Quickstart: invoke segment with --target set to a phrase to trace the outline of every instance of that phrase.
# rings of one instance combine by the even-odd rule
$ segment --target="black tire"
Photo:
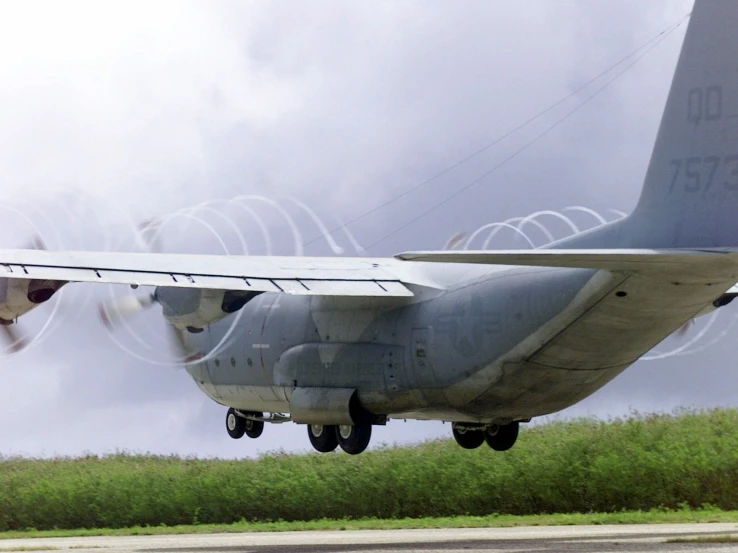
[[[519,430],[519,422],[514,422],[506,425],[494,425],[485,432],[486,436],[485,438],[488,445],[495,451],[506,451],[512,448],[518,438]]]
[[[353,455],[359,454],[366,450],[371,440],[372,427],[371,423],[363,422],[352,426],[346,425],[337,426],[335,433],[338,444],[344,452]]]
[[[328,453],[334,451],[338,446],[337,429],[335,426],[325,425],[307,425],[307,429],[310,442],[315,450],[322,453]]]
[[[249,419],[244,419],[245,423],[245,434],[250,438],[255,439],[261,436],[263,432],[264,428],[264,421],[257,421]],[[248,414],[261,417],[264,414],[260,413],[250,413]]]
[[[460,428],[453,424],[452,429],[453,436],[458,445],[465,449],[475,449],[481,446],[485,442],[486,434],[482,429],[476,430],[464,428]]]
[[[226,421],[226,428],[230,437],[234,439],[240,439],[244,434],[246,430],[246,419],[245,419],[236,413],[235,409],[231,408],[227,410]]]

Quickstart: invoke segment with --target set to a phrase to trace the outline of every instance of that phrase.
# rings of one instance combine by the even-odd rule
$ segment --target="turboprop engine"
[[[18,279],[0,278],[0,325],[6,341],[11,351],[18,351],[25,346],[25,338],[13,328],[18,318],[43,303],[47,302],[67,282],[52,280]],[[45,249],[40,239],[35,239],[29,249]]]
[[[181,361],[193,362],[202,357],[202,353],[194,348],[187,337],[188,333],[200,333],[209,325],[237,311],[260,292],[193,289],[170,287],[157,287],[153,293],[147,296],[129,296],[113,303],[101,304],[99,308],[99,315],[104,325],[110,330],[123,320],[157,303],[163,307],[163,314],[169,325],[171,338],[181,356]]]
[[[6,322],[11,322],[21,315],[26,313],[38,305],[49,300],[66,282],[62,281],[18,279],[0,278],[0,319]]]
[[[162,305],[164,318],[178,329],[193,332],[199,332],[209,325],[240,309],[260,292],[236,291],[164,287],[158,287],[154,294],[155,301]]]
[[[201,332],[207,326],[239,310],[249,301],[261,292],[215,290],[168,287],[157,287],[152,295],[144,297],[129,297],[111,304],[100,305],[100,315],[107,327],[114,326],[118,320],[134,314],[156,303],[162,305],[164,318],[175,328],[195,333]]]

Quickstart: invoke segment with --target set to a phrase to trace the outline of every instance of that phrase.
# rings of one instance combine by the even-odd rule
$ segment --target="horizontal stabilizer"
[[[534,266],[564,268],[596,269],[621,272],[679,274],[701,274],[727,278],[738,277],[738,250],[732,249],[601,249],[571,250],[541,249],[537,250],[472,251],[448,251],[406,252],[395,256],[399,260],[419,262],[481,264],[513,266]]]

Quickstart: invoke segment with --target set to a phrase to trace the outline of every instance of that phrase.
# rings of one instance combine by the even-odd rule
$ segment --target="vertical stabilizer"
[[[738,246],[738,0],[696,0],[639,202],[626,224],[631,240],[641,246],[671,247]]]

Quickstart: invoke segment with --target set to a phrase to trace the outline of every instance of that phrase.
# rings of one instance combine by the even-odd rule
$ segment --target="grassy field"
[[[525,516],[505,515],[412,518],[396,519],[352,519],[336,520],[324,519],[309,521],[246,522],[242,521],[231,524],[209,524],[165,526],[137,526],[126,528],[96,528],[88,529],[7,531],[0,534],[0,539],[60,537],[157,535],[295,531],[427,529],[432,528],[484,528],[497,527],[596,525],[701,523],[738,523],[738,511],[722,511],[712,508],[692,510],[686,507],[678,510],[656,509],[649,511],[607,513],[532,515]]]
[[[735,521],[738,508],[738,410],[717,410],[703,413],[684,412],[671,416],[649,416],[605,422],[584,420],[533,427],[522,432],[517,446],[507,453],[495,453],[487,447],[468,452],[447,441],[431,442],[417,447],[384,449],[353,457],[341,454],[291,456],[278,453],[253,460],[232,461],[121,455],[72,459],[36,460],[10,458],[0,459],[0,531],[89,529],[96,534],[101,529],[137,528],[136,533],[173,532],[178,525],[196,525],[198,531],[290,530],[319,528],[424,527],[439,525],[543,524],[526,515],[573,513],[545,519],[551,524],[682,521]],[[461,517],[453,522],[441,517]]]

